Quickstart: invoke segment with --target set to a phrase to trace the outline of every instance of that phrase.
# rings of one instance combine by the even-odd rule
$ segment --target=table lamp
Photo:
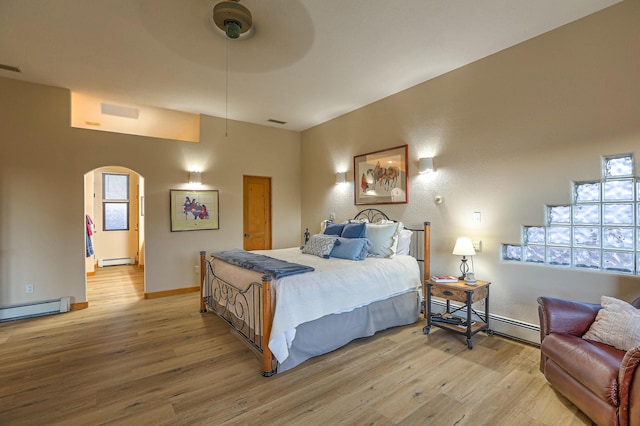
[[[467,263],[467,256],[472,256],[476,254],[474,249],[472,240],[468,237],[459,237],[457,240],[453,250],[453,254],[456,255],[462,256],[460,269],[461,273],[460,280],[464,280],[469,272],[469,267]]]

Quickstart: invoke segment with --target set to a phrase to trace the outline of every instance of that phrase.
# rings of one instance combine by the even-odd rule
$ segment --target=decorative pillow
[[[335,244],[330,254],[330,257],[340,258],[352,260],[363,260],[367,257],[371,244],[369,240],[365,238],[338,238],[335,242]]]
[[[404,228],[403,230],[399,231],[398,234],[396,253],[398,255],[410,255],[411,240],[413,232]]]
[[[348,223],[344,225],[344,228],[341,235],[342,238],[366,238],[366,223]]]
[[[371,241],[372,247],[369,251],[371,257],[392,257],[395,253],[397,245],[397,232],[399,224],[400,223],[395,222],[391,223],[377,224],[366,224],[366,237]]]
[[[323,232],[323,234],[328,235],[332,235],[341,236],[343,229],[345,226],[345,224],[338,224],[330,222],[328,222]]]
[[[601,301],[602,308],[598,313],[594,322],[589,329],[582,337],[586,339],[607,344],[621,350],[628,351],[636,347],[640,346],[640,310],[625,301],[606,296],[602,296]]]
[[[328,258],[335,244],[337,238],[334,236],[325,235],[321,234],[317,234],[311,236],[308,242],[302,248],[302,253],[315,255],[319,257]]]

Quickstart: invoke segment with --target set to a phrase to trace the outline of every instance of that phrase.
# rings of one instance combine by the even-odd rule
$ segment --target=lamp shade
[[[474,249],[472,240],[468,237],[459,237],[456,242],[453,252],[454,255],[467,256],[472,256],[476,254]]]

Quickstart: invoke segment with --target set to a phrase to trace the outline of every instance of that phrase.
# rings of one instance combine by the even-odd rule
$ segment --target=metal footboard
[[[200,312],[213,311],[226,322],[252,347],[263,354],[263,376],[270,376],[275,373],[273,358],[268,346],[268,341],[271,325],[271,277],[267,275],[262,277],[263,282],[252,282],[244,289],[233,283],[227,281],[216,275],[212,260],[206,258],[206,252],[200,251],[201,263],[201,306]]]

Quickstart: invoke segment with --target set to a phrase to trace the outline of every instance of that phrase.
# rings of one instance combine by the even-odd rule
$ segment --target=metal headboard
[[[365,209],[357,213],[353,220],[362,220],[366,219],[369,223],[374,223],[381,219],[389,220],[389,217],[383,212],[377,209],[369,208],[370,209]]]

